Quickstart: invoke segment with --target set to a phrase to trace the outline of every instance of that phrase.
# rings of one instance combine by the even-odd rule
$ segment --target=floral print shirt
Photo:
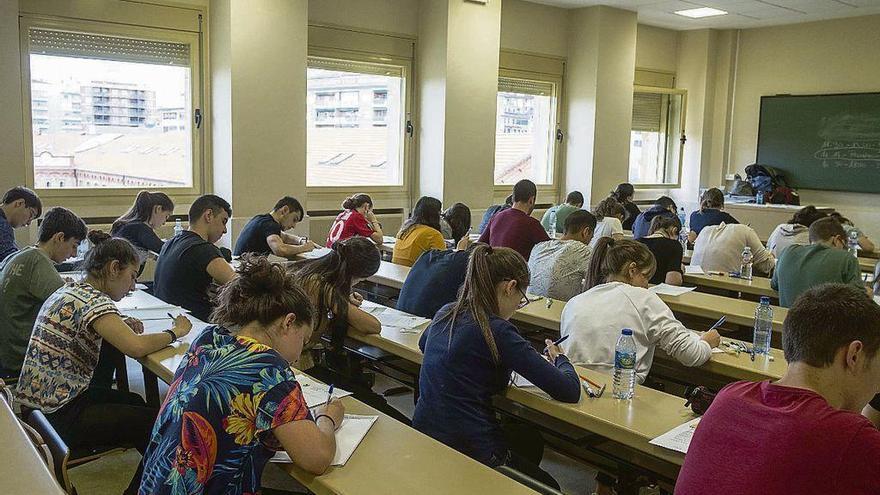
[[[184,495],[208,494],[250,495],[259,493],[263,469],[274,452],[282,448],[272,433],[273,429],[288,422],[312,419],[301,390],[288,363],[274,349],[249,338],[233,335],[220,326],[208,326],[192,344],[176,372],[158,416],[144,460],[144,469],[139,495]]]

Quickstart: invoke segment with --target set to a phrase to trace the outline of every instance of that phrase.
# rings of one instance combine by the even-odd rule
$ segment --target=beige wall
[[[414,36],[418,33],[418,22],[419,0],[308,0],[308,19],[310,24],[322,24],[351,27],[369,31],[402,34]]]
[[[570,10],[518,0],[503,0],[501,16],[501,49],[508,50],[556,56],[565,58],[567,50],[567,23]]]
[[[642,69],[649,69],[670,72],[676,71],[679,32],[672,30],[639,24],[637,28],[636,56],[635,67]]]

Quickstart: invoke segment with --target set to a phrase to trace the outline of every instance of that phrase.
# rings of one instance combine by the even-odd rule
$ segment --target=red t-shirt
[[[507,247],[518,251],[527,261],[535,244],[550,239],[538,220],[515,208],[509,208],[494,215],[480,236],[479,242],[487,243],[493,247]]]
[[[364,215],[356,210],[345,210],[337,216],[331,227],[326,245],[327,248],[332,247],[334,242],[344,240],[357,235],[365,237],[371,236],[374,232]]]
[[[739,382],[728,385],[717,396],[697,427],[675,487],[676,495],[705,494],[722,495],[745,494],[851,495],[880,493],[880,432],[865,418],[858,414],[833,408],[818,394],[808,390],[776,385],[766,382]]]

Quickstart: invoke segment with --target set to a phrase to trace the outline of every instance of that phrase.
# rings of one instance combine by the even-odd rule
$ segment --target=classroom
[[[880,0],[0,0],[0,428],[0,494],[518,494],[880,494]]]

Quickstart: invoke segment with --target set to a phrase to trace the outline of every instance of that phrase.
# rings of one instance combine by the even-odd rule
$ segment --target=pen
[[[332,383],[329,387],[328,392],[328,397],[326,403],[329,404],[332,398],[333,390],[334,390],[334,386]]]
[[[726,321],[726,315],[723,315],[717,322],[710,327],[708,331],[714,330],[715,329],[719,327]]]
[[[593,381],[582,375],[578,375],[586,389],[588,393],[592,397],[601,397],[606,389],[606,385],[600,385]],[[598,389],[598,393],[592,390],[588,385],[592,385]]]
[[[169,312],[168,314],[167,312],[168,317],[172,319],[173,320],[175,320],[175,317]]]
[[[552,306],[553,302],[553,299],[547,298],[546,299],[546,308],[548,308],[548,309]]]
[[[552,345],[557,346],[561,343],[565,341],[569,336],[570,335],[565,335],[553,342]],[[548,353],[549,349],[549,346],[545,347],[545,348],[543,352],[544,354]]]

